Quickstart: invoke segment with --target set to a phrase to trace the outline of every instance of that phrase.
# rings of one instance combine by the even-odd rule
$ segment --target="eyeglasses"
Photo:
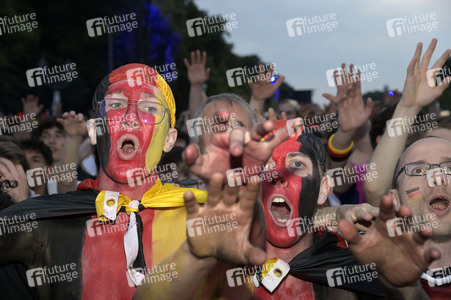
[[[105,99],[99,103],[100,111],[101,116],[107,120],[112,121],[120,121],[124,118],[127,113],[129,105],[137,105],[137,109],[139,118],[142,122],[149,124],[157,124],[161,123],[164,119],[166,112],[168,108],[161,104],[157,102],[147,101],[141,101],[141,100],[136,103],[129,103],[128,100],[122,99],[109,98]]]
[[[416,162],[407,164],[402,167],[394,179],[393,183],[393,187],[397,186],[396,185],[396,181],[400,174],[404,171],[405,174],[409,176],[425,176],[428,172],[433,166],[439,166],[443,174],[450,175],[451,175],[451,161],[448,161],[437,164],[430,164],[426,162]]]

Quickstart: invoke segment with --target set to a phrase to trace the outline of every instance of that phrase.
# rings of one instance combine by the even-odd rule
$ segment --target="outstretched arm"
[[[425,294],[422,290],[419,281],[421,274],[432,262],[440,257],[440,253],[437,249],[426,247],[425,243],[432,235],[432,230],[424,230],[412,233],[405,230],[411,222],[412,214],[411,210],[407,207],[401,206],[399,210],[399,217],[404,219],[406,226],[398,226],[404,229],[402,233],[390,234],[395,222],[396,217],[393,200],[387,196],[381,198],[380,212],[374,223],[364,235],[359,234],[353,224],[346,220],[339,221],[339,230],[348,243],[350,249],[361,264],[375,263],[381,282],[384,286],[388,295],[394,295],[403,296],[396,299],[411,299],[407,296],[416,293],[424,298],[414,298],[417,299],[427,299]]]
[[[261,205],[257,205],[260,191],[260,184],[257,179],[242,189],[238,186],[232,187],[225,185],[223,175],[215,173],[210,180],[208,199],[204,206],[200,207],[192,193],[186,192],[184,198],[187,211],[187,222],[188,232],[186,242],[172,255],[163,261],[160,265],[176,263],[178,275],[172,282],[163,281],[151,284],[147,281],[135,291],[134,299],[192,299],[201,292],[203,297],[211,298],[213,295],[205,295],[205,291],[199,291],[203,282],[211,280],[207,276],[211,269],[220,261],[238,265],[255,264],[263,264],[266,259],[266,254],[264,250],[252,243],[252,226],[257,220],[252,217],[258,215],[264,218],[263,214],[256,214],[255,210],[262,210]],[[210,224],[214,230],[204,230],[203,235],[191,234],[189,230],[197,222],[205,221],[206,226]],[[216,230],[216,225],[225,226],[227,222],[231,224],[230,230]],[[257,244],[266,240],[266,235],[261,235]],[[216,220],[212,226],[212,220]],[[210,287],[209,291],[215,291]]]
[[[393,117],[387,123],[387,127],[382,138],[373,153],[370,164],[374,162],[378,176],[370,182],[368,180],[365,184],[365,191],[366,201],[375,206],[379,206],[379,201],[382,195],[386,194],[391,187],[392,179],[396,164],[405,147],[412,121],[422,108],[434,102],[450,84],[450,77],[442,81],[441,85],[435,87],[435,74],[431,74],[429,67],[430,61],[437,43],[437,39],[433,39],[421,60],[422,43],[418,43],[415,53],[407,69],[407,75],[401,100],[396,107]],[[446,50],[432,67],[432,69],[442,67],[450,55],[450,50]],[[406,122],[403,120],[411,120]]]
[[[188,73],[188,78],[190,83],[189,106],[190,115],[193,116],[199,107],[206,101],[206,97],[202,90],[202,85],[208,80],[210,72],[210,68],[206,68],[207,54],[205,51],[201,53],[200,50],[198,50],[191,52],[191,63],[184,57],[184,63],[187,69]]]

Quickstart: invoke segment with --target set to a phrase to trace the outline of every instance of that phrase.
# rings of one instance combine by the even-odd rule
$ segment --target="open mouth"
[[[273,219],[276,225],[281,226],[286,226],[287,221],[290,219],[292,212],[292,208],[291,203],[290,203],[283,197],[279,196],[275,196],[270,203],[270,212]]]
[[[429,206],[436,214],[441,215],[445,214],[449,209],[450,205],[450,198],[445,195],[440,195],[442,194],[438,195],[434,195],[429,201],[428,204]]]
[[[138,138],[134,135],[130,134],[126,134],[122,136],[121,136],[117,143],[117,150],[119,158],[125,160],[130,160],[134,158],[138,152],[139,146],[139,142]]]

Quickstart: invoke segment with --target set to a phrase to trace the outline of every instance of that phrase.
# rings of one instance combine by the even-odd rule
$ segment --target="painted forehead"
[[[167,106],[163,93],[155,86],[145,83],[141,83],[140,85],[130,86],[130,81],[124,80],[111,84],[108,89],[104,97],[113,97],[122,99],[139,100],[158,101]]]
[[[286,140],[275,148],[273,152],[273,157],[276,159],[283,157],[295,157],[299,153],[304,157],[308,157],[308,159],[312,162],[314,166],[318,167],[318,165],[317,161],[314,157],[313,154],[309,148],[305,146],[300,142],[295,140]]]

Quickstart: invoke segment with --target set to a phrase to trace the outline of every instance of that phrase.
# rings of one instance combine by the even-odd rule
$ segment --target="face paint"
[[[406,193],[410,202],[413,203],[414,203],[423,198],[422,193],[420,189],[420,187],[415,187],[417,188],[413,188],[406,191]]]
[[[277,247],[283,248],[292,246],[298,242],[302,236],[290,234],[287,227],[288,220],[300,218],[311,219],[316,208],[320,184],[321,180],[316,159],[309,149],[305,147],[299,142],[295,140],[287,140],[275,148],[271,157],[275,164],[275,169],[270,170],[270,172],[277,172],[278,177],[271,182],[263,181],[262,185],[263,201],[268,232],[268,241]],[[297,232],[297,228],[293,228],[293,232]]]
[[[136,82],[130,85],[130,80],[116,82],[109,86],[104,98],[108,99],[100,104],[100,115],[107,119],[108,130],[104,137],[98,138],[99,148],[108,153],[102,161],[102,166],[106,174],[120,182],[128,182],[127,171],[134,169],[140,169],[136,173],[141,175],[144,168],[150,171],[160,160],[169,126],[168,115],[164,108],[168,106],[161,91],[155,86],[145,83],[137,84]],[[159,124],[148,124],[156,122],[155,111],[163,111],[164,117]],[[158,114],[160,119],[163,114]]]

